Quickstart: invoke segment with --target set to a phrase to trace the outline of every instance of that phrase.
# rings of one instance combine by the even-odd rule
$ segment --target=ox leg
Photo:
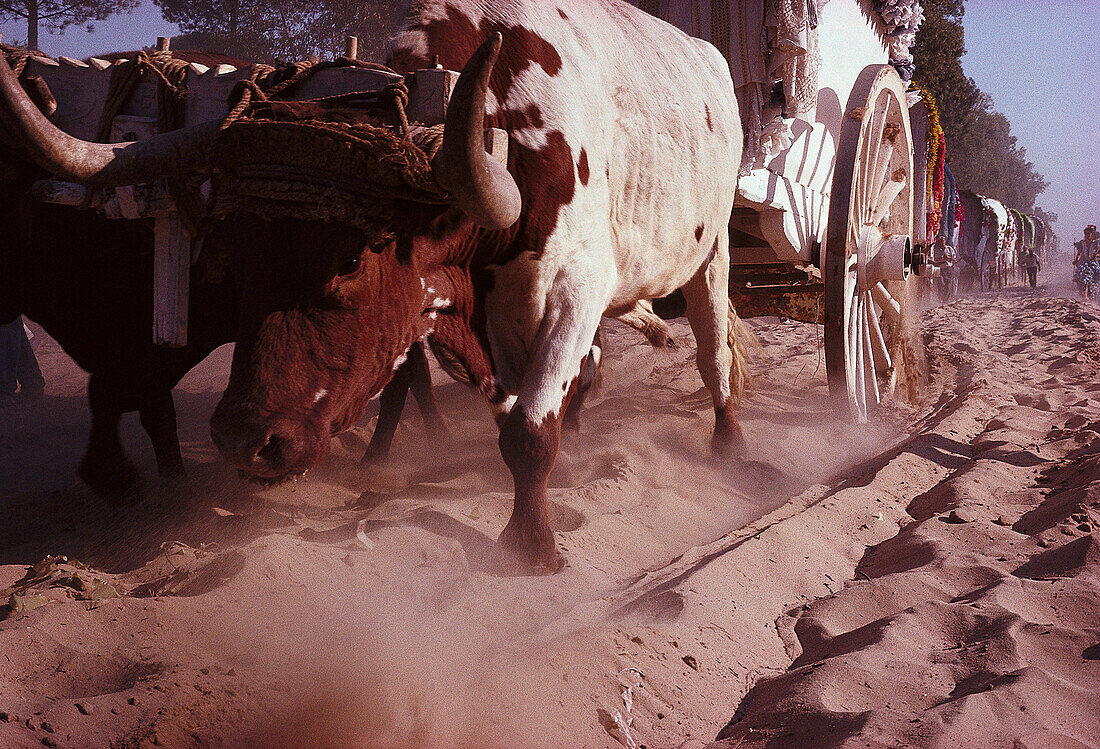
[[[137,482],[138,472],[126,456],[121,444],[119,433],[120,420],[124,409],[121,404],[119,388],[116,382],[107,381],[100,375],[93,374],[89,381],[88,392],[92,421],[88,445],[79,468],[79,476],[93,491],[102,496],[118,497],[133,489]]]
[[[436,399],[433,392],[429,362],[427,357],[425,343],[421,342],[414,345],[408,352],[408,363],[412,368],[410,387],[424,420],[426,429],[434,439],[445,439],[449,436]]]
[[[360,463],[364,465],[374,465],[384,463],[389,457],[393,439],[405,405],[406,397],[415,376],[415,370],[410,360],[406,359],[396,371],[391,379],[383,389],[380,395],[380,410],[373,435]]]
[[[712,447],[717,454],[734,454],[743,447],[744,439],[735,415],[730,378],[732,359],[728,336],[729,315],[728,286],[729,260],[729,247],[728,230],[722,229],[716,240],[712,257],[683,288],[687,317],[697,343],[697,365],[705,385],[711,394],[716,418]]]
[[[602,300],[594,299],[596,310],[578,309],[568,290],[548,306],[535,341],[534,349],[518,398],[502,423],[499,440],[502,457],[513,475],[515,498],[512,515],[499,540],[501,547],[527,571],[537,574],[553,573],[561,569],[563,562],[557,550],[549,518],[547,499],[547,484],[560,444],[562,409],[566,406],[596,332],[602,311]],[[580,284],[589,289],[597,289],[597,284]]]
[[[141,424],[150,438],[154,451],[159,474],[162,478],[169,481],[181,479],[185,476],[177,430],[177,418],[171,390],[162,390],[151,394],[143,400],[139,408],[139,416]]]
[[[561,422],[558,414],[550,414],[540,420],[532,419],[521,407],[515,407],[504,419],[500,431],[499,444],[502,456],[513,476],[515,491],[513,511],[508,523],[499,538],[499,543],[509,557],[504,563],[508,566],[517,564],[536,573],[548,574],[559,570],[563,563],[558,553],[550,522],[547,501],[547,484],[560,444]]]

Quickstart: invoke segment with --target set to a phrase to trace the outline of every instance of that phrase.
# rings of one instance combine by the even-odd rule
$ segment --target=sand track
[[[734,465],[705,456],[711,417],[688,347],[656,352],[619,326],[608,334],[605,380],[551,478],[555,527],[570,566],[554,578],[502,578],[488,571],[492,545],[510,510],[510,479],[500,463],[488,414],[456,383],[439,388],[452,437],[425,436],[417,415],[403,421],[392,466],[365,474],[355,462],[371,423],[335,441],[331,460],[297,484],[262,490],[238,482],[213,454],[204,426],[224,380],[228,350],[221,350],[184,380],[176,395],[191,483],[185,496],[155,491],[131,507],[109,507],[89,495],[74,479],[86,421],[80,406],[82,377],[47,340],[39,353],[50,384],[46,403],[3,412],[0,423],[0,512],[0,589],[16,581],[46,554],[67,554],[71,563],[46,564],[17,594],[30,609],[0,620],[0,746],[539,746],[704,745],[721,737],[718,746],[1100,746],[1097,703],[1100,584],[1095,528],[1100,519],[1100,321],[1092,308],[1052,296],[1011,290],[929,311],[923,323],[933,381],[924,408],[889,407],[874,427],[859,428],[834,420],[827,405],[817,328],[793,323],[753,321],[764,346],[755,394],[741,413],[753,453]],[[130,422],[126,446],[151,477],[150,452]]]

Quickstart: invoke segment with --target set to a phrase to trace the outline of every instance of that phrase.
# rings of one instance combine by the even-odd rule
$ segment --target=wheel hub
[[[913,266],[914,258],[911,242],[908,235],[887,234],[876,226],[864,225],[860,231],[857,255],[857,275],[859,288],[864,291],[883,281],[903,281],[907,279]]]

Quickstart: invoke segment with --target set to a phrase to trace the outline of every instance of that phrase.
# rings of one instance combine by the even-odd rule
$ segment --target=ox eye
[[[359,269],[361,262],[360,258],[357,255],[343,260],[338,268],[337,272],[339,276],[345,276],[353,274]]]

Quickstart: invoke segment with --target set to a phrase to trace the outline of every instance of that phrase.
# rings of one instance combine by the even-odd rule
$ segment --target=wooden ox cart
[[[779,2],[784,28],[767,30],[762,3],[743,0],[686,3],[661,1],[637,4],[717,46],[730,59],[749,144],[730,225],[732,238],[730,296],[742,317],[777,315],[823,325],[828,383],[840,409],[865,422],[875,405],[910,380],[914,346],[911,315],[924,262],[926,132],[914,140],[906,83],[890,63],[899,53],[898,34],[905,32],[878,16],[869,0],[832,0],[826,3]],[[180,91],[173,119],[177,126],[221,119],[255,72],[230,66],[175,65],[171,82],[151,54],[136,61],[32,57],[24,63],[23,77],[42,77],[59,103],[52,119],[62,130],[85,139],[136,140],[164,128],[166,101]],[[49,179],[36,187],[37,196],[44,201],[95,208],[118,218],[157,218],[155,340],[168,346],[186,341],[187,271],[198,250],[179,207],[162,185],[97,190]],[[440,69],[422,70],[403,78],[378,67],[358,64],[351,44],[339,64],[320,67],[283,94],[298,100],[358,92],[407,88],[407,118],[429,125],[442,122],[457,73]],[[487,130],[487,149],[506,160],[507,135]],[[118,80],[133,77],[133,68],[145,71],[123,95]],[[914,222],[914,201],[920,201],[920,221]],[[161,41],[159,53],[167,56],[167,43]]]
[[[685,3],[663,0],[638,4],[717,46],[729,58],[748,139],[731,227],[731,298],[742,317],[776,315],[823,325],[829,387],[839,408],[865,422],[875,405],[902,386],[915,396],[913,315],[925,265],[927,197],[925,164],[929,138],[926,115],[923,130],[914,138],[906,83],[889,62],[905,55],[893,39],[907,29],[892,28],[867,1],[835,0],[825,3],[779,2],[775,13],[765,18],[764,3],[732,0]],[[771,83],[784,75],[781,97]],[[788,17],[769,27],[770,16]]]

